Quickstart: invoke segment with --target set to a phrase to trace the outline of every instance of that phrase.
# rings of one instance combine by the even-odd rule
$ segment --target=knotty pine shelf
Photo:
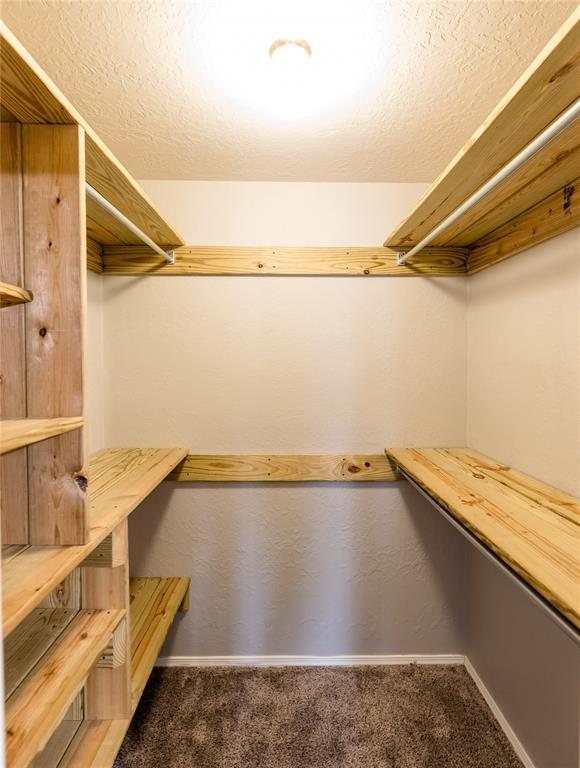
[[[566,493],[467,448],[398,448],[386,450],[386,455],[433,500],[450,514],[574,626],[580,628],[580,499]]]
[[[19,286],[3,282],[0,282],[0,308],[4,308],[32,301],[33,297],[31,292]]]
[[[45,418],[44,419],[32,418],[0,418],[0,455],[16,450],[25,446],[40,442],[65,433],[81,428],[84,422],[82,417]]]
[[[385,246],[406,251],[418,243],[580,97],[580,8],[569,18],[447,167],[429,188],[409,215],[385,240]],[[429,247],[453,247],[466,249],[467,274],[473,274],[532,246],[573,228],[580,223],[580,121],[576,120],[456,221],[431,242]]]
[[[6,759],[10,768],[27,768],[48,742],[63,719],[70,705],[83,686],[91,670],[110,641],[113,633],[125,615],[124,610],[81,610],[63,627],[63,621],[59,625],[60,632],[55,639],[52,625],[44,626],[45,631],[37,632],[34,622],[24,623],[7,643],[7,658],[12,658],[12,665],[22,668],[24,677],[14,689],[14,679],[11,683],[12,691],[5,703],[6,739]],[[18,646],[21,654],[12,650],[11,645]],[[44,652],[45,643],[51,644],[48,650]],[[32,638],[30,644],[26,642],[28,637]]]
[[[130,586],[131,601],[130,610],[131,642],[131,696],[132,714],[134,714],[145,686],[174,617],[178,611],[187,609],[189,578],[183,577],[155,578],[157,577],[131,579]],[[103,721],[84,721],[76,731],[66,752],[57,768],[110,768],[121,745],[130,723],[130,719]]]
[[[152,449],[131,448],[102,450],[92,457],[89,464],[89,499],[90,521],[89,540],[87,544],[68,546],[9,546],[2,549],[3,593],[3,635],[7,635],[76,567],[84,560],[187,455],[186,448]]]

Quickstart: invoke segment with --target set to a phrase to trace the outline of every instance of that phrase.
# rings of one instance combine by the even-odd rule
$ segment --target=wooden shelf
[[[4,24],[0,23],[0,40],[2,47],[2,56],[0,66],[3,105],[19,123],[76,124],[83,128],[85,136],[86,165],[85,169],[86,181],[106,198],[158,244],[166,247],[184,245],[183,240],[167,222],[157,209],[151,200],[37,63]],[[99,242],[99,238],[92,231],[91,235]]]
[[[25,303],[32,301],[33,297],[31,292],[19,286],[13,285],[8,283],[0,282],[0,308],[3,308]]]
[[[387,449],[386,454],[433,499],[456,519],[570,622],[580,629],[580,499],[574,497],[499,463],[470,449],[416,448]]]
[[[89,466],[89,496],[90,522],[89,541],[86,545],[61,547],[55,546],[14,546],[4,547],[2,553],[3,585],[3,632],[6,637],[74,568],[78,566],[113,529],[134,510],[137,505],[164,479],[187,454],[187,449],[150,449],[132,448],[103,450],[91,458]]]
[[[125,614],[123,610],[104,610],[100,611],[79,611],[30,671],[6,701],[6,759],[11,768],[26,768],[41,750],[45,747],[65,715],[71,703],[82,687],[91,669],[104,649],[109,644],[112,634]],[[39,644],[38,632],[34,637],[33,645],[37,648]]]
[[[0,419],[0,455],[16,450],[25,446],[46,440],[56,436],[64,434],[82,427],[84,422],[83,417],[64,417],[58,418],[36,419],[32,418]]]
[[[131,595],[130,621],[131,625],[132,696],[132,715],[135,710],[175,615],[181,608],[185,610],[190,580],[185,577],[141,578],[131,579],[130,587]],[[122,743],[131,721],[127,720],[85,721],[81,725],[57,768],[110,768]]]
[[[385,246],[407,251],[425,237],[454,210],[487,181],[577,99],[580,94],[580,9],[577,9],[428,190],[411,213],[386,239]],[[576,120],[534,156],[433,241],[430,246],[467,248],[467,273],[472,274],[549,238],[573,228],[580,223],[580,121]]]

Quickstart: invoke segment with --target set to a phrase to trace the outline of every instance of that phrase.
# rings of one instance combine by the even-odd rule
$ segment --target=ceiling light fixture
[[[308,65],[312,56],[312,48],[306,40],[302,39],[279,38],[272,43],[269,49],[269,54],[272,64],[272,77],[270,103],[272,111],[280,118],[292,121],[306,116],[311,111],[311,98],[310,69]]]

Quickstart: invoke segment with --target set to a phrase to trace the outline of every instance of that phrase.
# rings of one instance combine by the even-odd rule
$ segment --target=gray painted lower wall
[[[482,554],[471,548],[467,559],[468,591],[465,653],[528,753],[536,768],[577,768],[580,762],[578,734],[580,711],[580,647],[570,639],[508,578],[497,570]]]
[[[165,483],[130,518],[131,563],[135,575],[190,575],[192,580],[190,610],[177,619],[162,655],[206,656],[420,654],[458,654],[464,648],[463,625],[465,545],[460,536],[407,484],[210,484]]]

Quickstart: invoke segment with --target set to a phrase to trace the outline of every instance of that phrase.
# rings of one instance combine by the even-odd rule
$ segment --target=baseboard
[[[239,656],[173,656],[159,657],[155,666],[164,667],[177,667],[248,666],[350,666],[373,665],[434,664],[464,664],[465,656],[458,654],[439,654],[437,655],[359,655],[355,656],[345,655],[326,656],[300,655],[293,656],[289,655]]]
[[[485,685],[472,664],[469,659],[465,656],[465,668],[475,683],[499,724],[525,768],[535,768],[534,764],[504,715],[490,692]]]

